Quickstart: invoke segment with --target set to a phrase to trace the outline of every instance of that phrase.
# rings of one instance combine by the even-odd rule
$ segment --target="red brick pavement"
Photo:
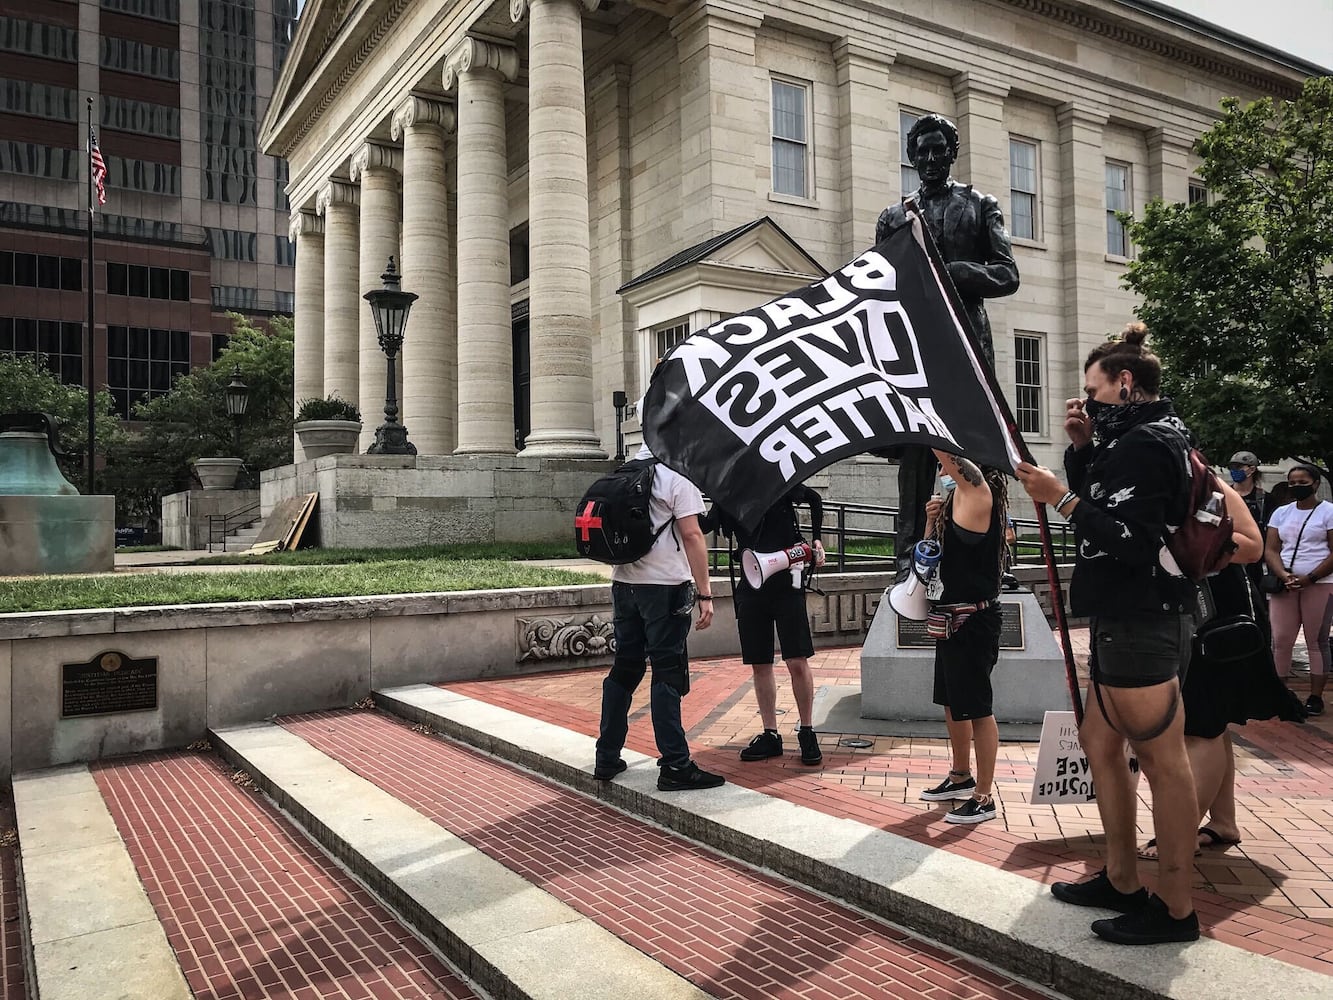
[[[720,855],[570,791],[458,745],[416,733],[405,723],[373,711],[314,713],[279,721],[315,746],[717,998],[780,1000],[870,997],[997,998],[1034,1000],[1042,995],[1009,978],[774,877],[759,874]]]
[[[18,895],[16,873],[17,842],[13,809],[7,804],[0,804],[0,1000],[26,1000],[25,975],[18,914]]]
[[[145,755],[90,766],[196,1000],[324,1000],[428,1000],[475,998],[473,991],[264,800],[234,784],[215,756],[183,752]]]
[[[698,763],[738,783],[830,814],[849,817],[1046,883],[1082,877],[1101,866],[1104,842],[1095,805],[1050,807],[1027,804],[1037,752],[1035,744],[1003,743],[997,767],[996,790],[1003,814],[999,822],[961,829],[941,822],[943,805],[918,802],[918,791],[939,779],[950,763],[947,741],[865,735],[874,745],[858,751],[837,745],[840,738],[856,734],[822,734],[823,766],[809,769],[791,751],[782,759],[742,765],[735,754],[759,728],[748,669],[734,657],[692,663],[692,687],[683,704],[683,719]],[[1333,739],[1328,716],[1302,727],[1274,722],[1232,728],[1237,751],[1237,804],[1243,844],[1227,851],[1207,850],[1196,862],[1196,904],[1207,935],[1248,949],[1333,975]],[[589,735],[596,735],[602,671],[581,670],[447,685],[448,689]],[[817,685],[860,685],[859,648],[819,651],[812,661]],[[647,684],[636,695],[628,746],[641,753],[657,755],[647,713]],[[1141,782],[1139,819],[1144,840],[1151,835],[1150,792]],[[794,728],[794,704],[780,667],[779,707]],[[1143,876],[1152,885],[1157,865],[1144,863]]]

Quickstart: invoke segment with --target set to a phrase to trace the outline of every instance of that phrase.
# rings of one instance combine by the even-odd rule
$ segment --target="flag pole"
[[[93,97],[87,97],[88,116],[87,149],[88,171],[88,219],[87,223],[88,261],[86,277],[87,303],[87,314],[85,344],[85,377],[87,396],[87,494],[95,495],[95,420],[94,329],[95,312],[94,281],[94,220],[96,191],[92,155],[93,117]]]
[[[1076,721],[1081,727],[1084,709],[1064,606],[1063,592],[1054,553],[1052,536],[1044,504],[1034,502],[1039,534],[1053,611],[1064,657],[1067,687]],[[975,355],[984,360],[985,356],[955,287],[949,276],[941,255],[915,201],[909,200],[905,205],[905,209],[918,217],[926,248],[933,265],[944,279],[941,283],[949,297],[954,311]],[[1001,409],[1009,437],[1024,461],[1036,464],[1032,454],[1017,427],[1016,421],[1000,386],[992,365],[986,364],[982,366],[993,396]]]

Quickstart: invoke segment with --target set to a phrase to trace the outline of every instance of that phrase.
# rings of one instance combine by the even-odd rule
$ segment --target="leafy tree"
[[[136,520],[159,515],[162,495],[190,488],[193,475],[190,462],[199,457],[241,457],[247,465],[242,481],[254,485],[261,470],[292,462],[293,328],[289,317],[275,317],[264,330],[238,314],[230,314],[234,329],[228,344],[214,362],[178,378],[169,393],[136,406],[133,415],[139,427],[121,426],[110,449],[106,481],[116,490],[119,506],[128,520]],[[236,366],[249,389],[247,412],[241,423],[239,454],[233,446],[233,425],[226,412],[225,389]]]
[[[1154,202],[1130,228],[1139,256],[1129,267],[1124,283],[1143,297],[1137,313],[1153,332],[1153,342],[1167,369],[1166,386],[1187,422],[1215,458],[1245,447],[1267,462],[1295,456],[1317,459],[1326,468],[1333,467],[1333,208],[1333,77],[1309,78],[1295,101],[1261,100],[1244,106],[1234,97],[1223,102],[1223,116],[1195,145],[1211,201],[1191,205]]]
[[[87,437],[87,392],[83,387],[64,384],[39,359],[29,355],[0,355],[0,397],[4,402],[0,407],[5,412],[39,411],[53,414],[59,421],[59,439],[67,457],[58,462],[64,476],[82,492],[87,492],[86,459]],[[98,451],[105,449],[117,424],[110,395],[104,389],[95,396],[95,429]],[[99,479],[99,490],[107,488]]]

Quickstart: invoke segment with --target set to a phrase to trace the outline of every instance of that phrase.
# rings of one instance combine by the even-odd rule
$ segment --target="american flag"
[[[90,125],[89,145],[89,153],[92,178],[95,184],[97,201],[98,205],[104,205],[106,201],[105,184],[107,169],[97,139],[94,129]]]

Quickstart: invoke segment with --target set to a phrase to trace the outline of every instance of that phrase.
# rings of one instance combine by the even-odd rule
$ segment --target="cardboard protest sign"
[[[1095,801],[1096,795],[1089,762],[1079,742],[1077,722],[1073,711],[1047,711],[1044,717],[1030,804],[1084,804]],[[1137,785],[1139,769],[1137,760],[1130,754],[1128,764]]]

